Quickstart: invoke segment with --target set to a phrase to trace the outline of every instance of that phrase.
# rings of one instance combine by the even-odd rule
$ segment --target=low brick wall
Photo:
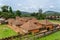
[[[40,33],[35,35],[32,36],[34,37],[30,36],[25,36],[27,35],[23,36],[19,35],[15,36],[13,36],[6,38],[0,39],[1,40],[12,40],[16,38],[19,38],[20,40],[24,40],[22,39],[27,40],[36,40],[34,39],[39,38],[49,35],[58,31],[60,31],[60,29],[55,29],[57,30],[49,31],[44,33]]]

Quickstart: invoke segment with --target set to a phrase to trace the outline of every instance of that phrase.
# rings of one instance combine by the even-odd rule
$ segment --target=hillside
[[[48,16],[52,15],[51,16],[53,15],[56,16],[60,16],[60,13],[59,12],[51,11],[45,11],[47,12],[43,12]]]

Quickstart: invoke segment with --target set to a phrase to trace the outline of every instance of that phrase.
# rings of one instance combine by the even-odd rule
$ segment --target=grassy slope
[[[60,24],[60,21],[56,20],[48,20],[51,22],[55,24]]]
[[[43,37],[37,40],[60,40],[60,31],[57,32],[52,34],[45,37]]]
[[[55,24],[60,24],[60,21],[56,20],[47,20]],[[38,20],[41,21],[43,20]]]
[[[6,26],[8,25],[0,25],[0,39],[3,38],[13,36],[13,35],[17,35],[18,34],[11,29]]]

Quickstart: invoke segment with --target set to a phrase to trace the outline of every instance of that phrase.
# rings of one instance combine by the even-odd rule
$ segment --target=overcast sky
[[[60,0],[0,0],[0,7],[4,5],[7,5],[11,6],[14,10],[18,10],[18,9],[22,11],[33,12],[37,11],[40,7],[41,8],[45,11],[49,10],[54,11],[59,11],[60,13]]]

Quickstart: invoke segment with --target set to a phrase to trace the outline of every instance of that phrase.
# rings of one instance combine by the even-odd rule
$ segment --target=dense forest
[[[4,5],[4,6],[1,7],[0,16],[1,17],[3,17],[7,19],[10,18],[15,18],[16,16],[25,17],[34,17],[38,19],[45,19],[46,17],[47,16],[52,15],[56,16],[60,16],[60,13],[58,12],[53,11],[49,11],[43,12],[43,10],[41,9],[38,10],[38,12],[28,13],[30,12],[23,12],[19,10],[14,11],[12,8],[12,7]]]

